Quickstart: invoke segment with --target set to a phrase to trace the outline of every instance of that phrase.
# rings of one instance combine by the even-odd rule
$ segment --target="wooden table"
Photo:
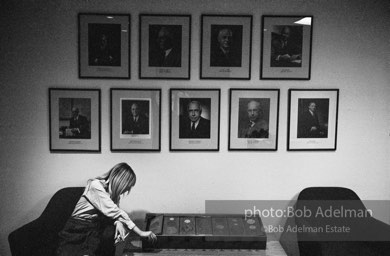
[[[278,241],[267,241],[267,250],[206,250],[196,249],[198,250],[190,249],[166,249],[157,251],[149,252],[142,252],[141,247],[141,241],[134,239],[129,239],[123,243],[117,246],[116,256],[166,256],[205,256],[234,256],[232,255],[241,256],[250,256],[254,255],[259,256],[287,256],[284,250]]]

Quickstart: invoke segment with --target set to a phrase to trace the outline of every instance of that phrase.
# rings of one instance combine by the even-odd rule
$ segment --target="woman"
[[[154,241],[158,238],[150,231],[142,231],[135,225],[126,212],[119,208],[119,202],[121,197],[129,193],[136,182],[136,175],[130,166],[125,163],[119,163],[113,167],[110,171],[94,179],[88,181],[84,192],[75,207],[74,211],[62,230],[59,234],[60,239],[57,251],[57,256],[82,256],[86,255],[93,256],[99,254],[100,239],[102,235],[102,226],[104,216],[114,220],[115,228],[115,237],[111,238],[116,242],[123,241],[128,234],[128,230],[132,230],[141,237],[146,237]]]

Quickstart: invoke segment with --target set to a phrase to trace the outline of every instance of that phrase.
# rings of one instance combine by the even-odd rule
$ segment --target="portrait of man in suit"
[[[288,26],[284,26],[278,25],[273,27],[273,31],[271,34],[271,60],[270,67],[302,67],[302,49],[303,31],[303,27],[300,25]]]
[[[122,100],[122,134],[140,134],[144,135],[150,133],[149,116],[150,116],[149,111],[150,107],[149,106],[149,101],[137,100]]]
[[[202,99],[180,99],[180,104],[182,112],[180,116],[179,131],[179,138],[182,139],[196,138],[201,139],[210,139],[210,112],[211,98],[204,98]]]
[[[210,67],[241,67],[242,57],[242,35],[243,25],[211,25],[211,35],[210,58]]]
[[[121,66],[121,24],[97,24],[93,23],[88,25],[88,50],[89,66]]]
[[[73,107],[72,110],[72,116],[70,119],[69,129],[71,129],[72,135],[73,137],[82,138],[90,138],[89,124],[88,120],[85,116],[81,115],[79,110],[77,107]]]
[[[182,29],[182,25],[149,25],[149,67],[181,67],[181,61]]]
[[[328,119],[329,103],[329,99],[299,99],[298,104],[298,131],[297,138],[327,138],[328,128]]]
[[[59,114],[60,134],[60,138],[79,139],[91,139],[91,132],[90,128],[91,124],[91,100],[83,98],[59,98]]]
[[[269,138],[269,120],[270,102],[270,98],[239,98],[239,107],[238,138]]]

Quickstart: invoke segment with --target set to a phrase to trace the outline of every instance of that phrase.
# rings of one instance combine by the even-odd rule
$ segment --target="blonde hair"
[[[132,168],[128,164],[123,162],[117,164],[113,167],[106,173],[96,178],[103,180],[108,181],[109,190],[111,199],[113,200],[115,204],[119,204],[120,196],[121,194],[130,192],[131,188],[135,185],[136,181],[136,176]]]

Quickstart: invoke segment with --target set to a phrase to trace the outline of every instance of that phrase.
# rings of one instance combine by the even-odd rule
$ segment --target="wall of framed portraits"
[[[324,1],[276,0],[221,0],[215,1],[193,0],[76,1],[6,1],[1,9],[1,66],[0,185],[2,189],[0,222],[0,255],[10,255],[6,236],[14,229],[38,216],[54,192],[63,187],[83,186],[87,180],[104,172],[118,162],[128,162],[137,174],[137,185],[130,195],[120,205],[137,219],[147,212],[203,212],[207,199],[270,199],[291,200],[303,188],[311,186],[343,186],[353,189],[362,199],[389,200],[390,137],[389,36],[389,1],[339,0]],[[282,31],[282,22],[274,16],[299,16],[312,18],[312,32],[303,27],[292,30],[301,35],[301,45],[311,46],[310,66],[307,58],[295,59],[287,68],[271,62],[271,51],[262,53],[262,40],[272,40],[273,33],[263,34],[261,29],[273,32]],[[122,47],[120,55],[108,59],[90,58],[85,55],[85,37],[79,38],[78,31],[85,29],[87,23],[100,18],[80,14],[106,13],[120,16],[120,31],[128,33],[117,44]],[[145,49],[144,43],[163,32],[161,24],[175,31],[182,25],[181,35],[189,35],[181,44],[183,56],[181,67],[161,68],[151,60],[154,53]],[[213,60],[211,43],[216,39],[206,40],[202,35],[215,33],[227,24],[224,34],[234,33],[241,35],[241,64],[234,59],[228,67]],[[210,118],[211,133],[202,134],[203,140],[192,140],[190,134],[181,133],[171,124],[181,125],[180,115],[190,103],[189,98],[194,98],[204,106],[204,115]],[[298,113],[314,100],[318,109],[329,109],[324,115],[329,121],[329,128],[320,137],[311,141],[300,128]],[[270,124],[264,140],[241,139],[251,132],[239,126],[251,107],[260,104],[267,113],[264,118]],[[67,123],[60,132],[56,127],[64,123],[75,105],[84,106],[83,110],[95,124],[73,144],[62,145],[63,139],[74,133]],[[146,131],[134,136],[122,120],[122,108],[130,110],[135,104],[161,118],[150,116]],[[123,65],[118,67],[115,59],[128,55]],[[110,61],[111,67],[101,68],[99,62]],[[297,66],[305,68],[304,72],[293,72]],[[384,222],[390,222],[389,216],[379,216]],[[106,22],[104,29],[118,26]],[[308,48],[300,53],[308,57]],[[151,29],[140,29],[141,23]],[[81,143],[91,138],[93,143]]]

